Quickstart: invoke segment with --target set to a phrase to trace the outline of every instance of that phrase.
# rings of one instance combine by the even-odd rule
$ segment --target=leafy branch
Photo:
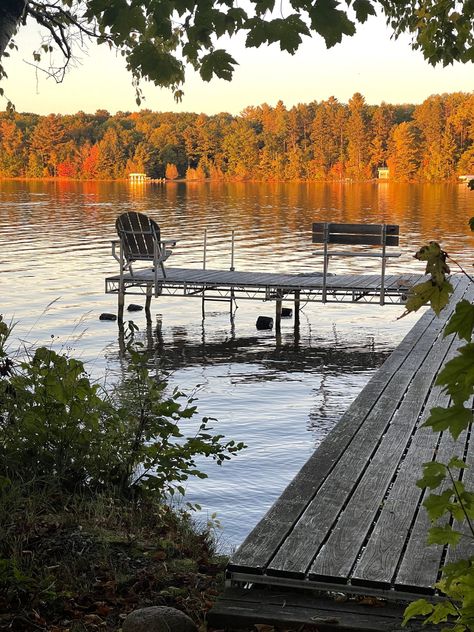
[[[423,464],[423,476],[416,484],[423,489],[439,489],[440,493],[430,492],[423,503],[432,522],[428,535],[428,544],[456,547],[462,538],[474,541],[474,493],[465,488],[463,474],[468,466],[465,459],[453,456],[447,464],[435,461]],[[473,416],[472,405],[474,394],[474,345],[472,341],[474,326],[474,305],[464,298],[457,303],[455,310],[444,329],[444,336],[455,335],[468,343],[458,349],[459,354],[447,362],[437,377],[436,385],[441,386],[450,397],[450,404],[447,408],[437,407],[432,409],[424,425],[436,432],[450,432],[455,440],[472,427]],[[403,625],[415,617],[424,616],[424,624],[448,623],[449,627],[443,627],[442,632],[450,630],[457,632],[474,630],[474,554],[444,566],[441,580],[433,586],[446,598],[435,603],[422,599],[415,601],[406,608]],[[428,261],[427,270],[431,275],[431,284],[437,288],[437,294],[422,293],[415,288],[414,297],[407,306],[407,311],[415,311],[423,304],[430,303],[437,313],[447,304],[451,290],[446,285],[445,275],[450,273],[445,259],[451,259],[472,282],[472,277],[435,242],[419,251]],[[469,223],[472,231],[474,227],[474,217]]]

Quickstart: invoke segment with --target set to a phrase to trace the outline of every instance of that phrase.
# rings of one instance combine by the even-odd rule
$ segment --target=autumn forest
[[[72,115],[0,114],[0,177],[103,179],[126,178],[130,172],[144,172],[151,178],[221,179],[290,180],[365,180],[376,177],[380,167],[388,167],[391,179],[398,181],[438,181],[455,179],[457,174],[474,174],[474,92],[433,95],[419,105],[368,105],[361,94],[356,92],[346,105],[332,97],[325,101],[297,105],[288,109],[280,100],[275,107],[266,105],[248,107],[238,116],[222,113],[210,116],[203,114],[142,111],[112,115],[102,109],[91,115],[82,112]]]

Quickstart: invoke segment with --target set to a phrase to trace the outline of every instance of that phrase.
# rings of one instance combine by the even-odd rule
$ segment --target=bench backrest
[[[318,222],[313,224],[312,231],[312,243],[360,245],[399,246],[399,225],[371,224],[351,224]]]
[[[146,215],[138,212],[128,212],[119,216],[116,221],[116,229],[122,244],[123,254],[128,261],[139,260],[153,260],[155,248],[160,241],[160,229],[157,223]]]

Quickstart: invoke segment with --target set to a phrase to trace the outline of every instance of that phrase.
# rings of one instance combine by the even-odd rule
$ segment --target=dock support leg
[[[299,328],[300,322],[300,291],[295,291],[294,298],[294,325],[295,329]]]
[[[146,293],[145,312],[146,317],[147,325],[151,325],[152,320],[151,315],[151,302],[153,290],[153,286],[149,284],[150,285],[147,285]]]
[[[282,299],[281,297],[276,299],[276,310],[275,329],[278,335],[281,331],[281,323],[282,303]]]
[[[119,326],[123,326],[124,305],[125,303],[125,293],[124,288],[122,283],[121,282],[119,286],[118,297],[118,316],[117,314],[118,322]]]

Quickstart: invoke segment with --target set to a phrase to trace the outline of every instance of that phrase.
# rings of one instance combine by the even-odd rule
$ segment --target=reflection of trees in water
[[[148,329],[147,334],[141,334],[142,340],[150,356],[150,361],[158,358],[163,369],[169,370],[205,364],[246,363],[258,364],[276,373],[307,372],[323,371],[332,374],[352,374],[365,371],[379,366],[387,355],[388,351],[376,351],[373,336],[363,343],[356,341],[351,344],[346,339],[297,336],[290,332],[283,337],[270,337],[252,336],[236,337],[223,332],[220,334],[209,327],[213,337],[207,336],[204,326],[200,342],[192,338],[184,326],[171,327],[171,335],[164,336],[159,322],[158,326]]]

